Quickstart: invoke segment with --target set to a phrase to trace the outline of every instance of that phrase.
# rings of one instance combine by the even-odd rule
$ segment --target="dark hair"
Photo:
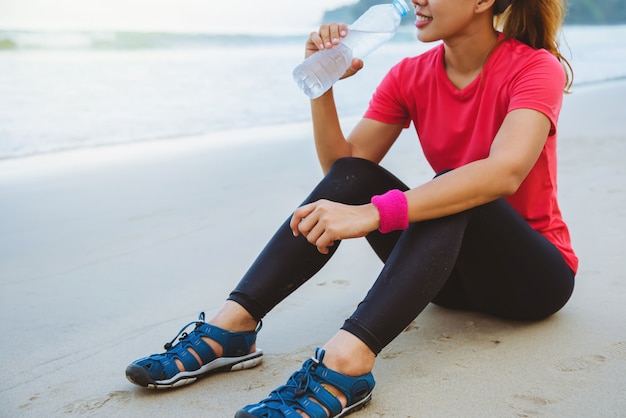
[[[554,55],[563,65],[566,75],[565,92],[570,89],[573,77],[573,70],[569,62],[560,52],[558,36],[564,21],[566,10],[566,0],[496,0],[494,7],[496,26],[501,28],[506,37],[516,39],[536,49],[544,48]]]

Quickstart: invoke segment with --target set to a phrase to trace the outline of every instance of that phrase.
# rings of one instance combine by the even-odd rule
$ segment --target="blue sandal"
[[[322,362],[325,352],[318,348],[314,357],[304,362],[302,369],[293,374],[284,386],[279,387],[270,393],[269,397],[257,404],[249,405],[240,410],[236,413],[235,418],[283,418],[300,417],[299,412],[305,412],[312,418],[334,418],[343,417],[364,407],[369,403],[375,383],[371,373],[355,377],[347,376],[329,369]],[[335,395],[323,386],[323,384],[333,385],[347,396],[347,406],[343,407]],[[324,407],[330,412],[329,416]]]
[[[254,331],[244,332],[231,332],[212,325],[205,322],[204,312],[201,312],[198,321],[191,322],[181,329],[176,337],[171,341],[165,344],[165,352],[161,354],[155,354],[135,361],[126,368],[126,376],[130,382],[145,387],[153,389],[171,388],[191,383],[195,381],[200,377],[213,372],[242,370],[254,367],[261,363],[262,350],[256,349],[253,353],[249,353],[256,340],[256,336],[262,326],[261,321]],[[207,337],[217,342],[225,349],[222,357],[218,357],[210,346],[201,337]],[[180,372],[174,360],[179,359],[184,366],[185,371]],[[194,349],[203,363],[199,364],[194,355],[189,352],[189,348]],[[184,332],[191,324],[196,326],[190,333]],[[178,337],[178,343],[172,345]]]

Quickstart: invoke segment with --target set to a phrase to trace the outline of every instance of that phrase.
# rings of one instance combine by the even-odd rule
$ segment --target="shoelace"
[[[261,402],[263,404],[271,408],[273,407],[270,402],[277,401],[284,405],[288,405],[291,397],[300,398],[306,394],[312,379],[312,374],[320,363],[316,358],[312,358],[307,360],[301,369],[293,374],[285,385],[279,387],[270,393],[270,395],[266,400]]]
[[[171,341],[164,344],[164,350],[170,350],[173,346],[174,342],[180,337],[179,341],[184,339],[188,337],[188,333],[186,331],[187,328],[192,325],[195,325],[195,329],[204,323],[205,323],[205,312],[200,312],[199,316],[197,321],[193,321],[184,326],[178,333]]]

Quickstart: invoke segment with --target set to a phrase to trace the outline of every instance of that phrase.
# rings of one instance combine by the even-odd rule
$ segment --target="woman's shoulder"
[[[560,63],[557,57],[544,48],[536,49],[516,39],[508,38],[503,41],[502,49],[501,47],[500,50],[501,55],[507,55],[514,61],[520,64],[541,63],[552,65],[557,64],[560,68]]]
[[[491,60],[490,69],[492,74],[499,74],[510,80],[515,80],[519,81],[530,78],[542,78],[547,77],[554,81],[564,77],[565,75],[563,67],[558,58],[548,51],[544,49],[536,49],[516,39],[505,39],[495,53],[496,56]]]

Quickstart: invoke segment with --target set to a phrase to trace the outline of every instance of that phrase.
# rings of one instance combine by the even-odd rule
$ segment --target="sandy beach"
[[[253,370],[215,375],[174,391],[147,391],[126,381],[123,370],[134,359],[156,352],[201,311],[214,312],[276,229],[321,177],[308,124],[235,131],[214,135],[88,149],[0,161],[0,321],[1,348],[0,417],[231,417],[240,406],[260,400],[281,383],[340,326],[366,292],[382,266],[363,240],[347,241],[327,267],[267,316],[257,344],[265,351],[264,363]],[[483,315],[429,307],[380,355],[374,371],[377,385],[371,404],[354,417],[616,417],[626,418],[626,277],[623,266],[626,253],[626,118],[626,81],[579,87],[566,97],[560,123],[559,152],[561,205],[581,262],[574,296],[561,312],[544,321],[532,323],[505,321]],[[382,164],[413,186],[431,177],[411,130],[406,131]],[[346,130],[354,120],[345,120]]]

